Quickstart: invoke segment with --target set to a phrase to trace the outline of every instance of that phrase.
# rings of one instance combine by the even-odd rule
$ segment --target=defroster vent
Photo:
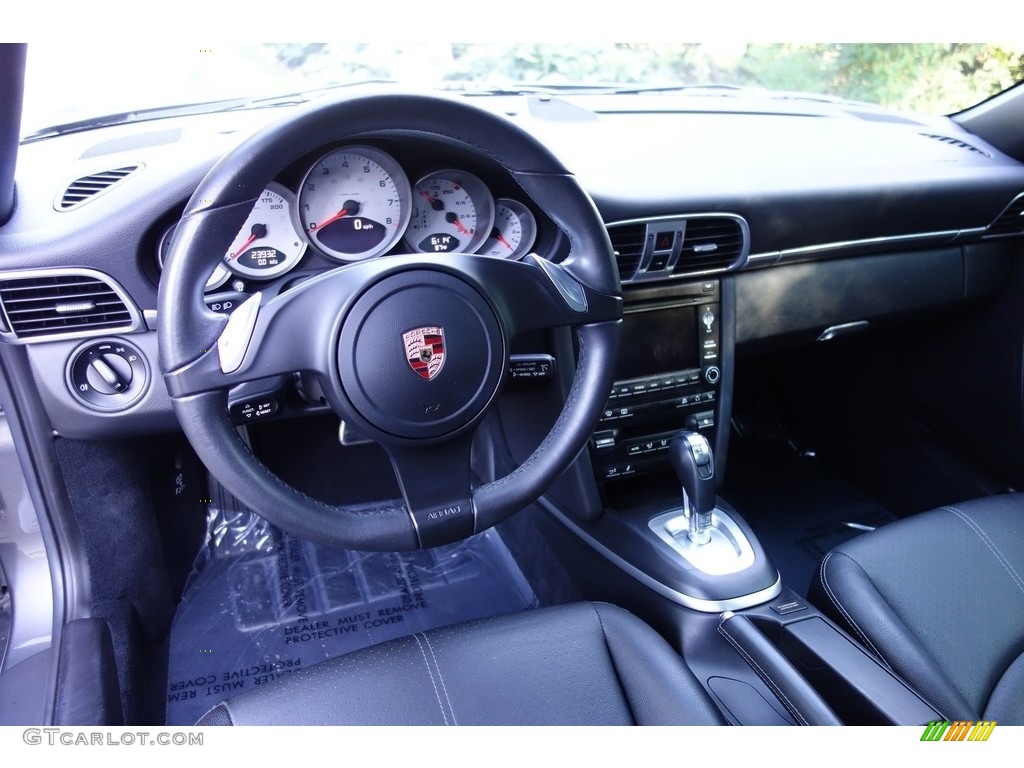
[[[124,181],[143,167],[140,165],[130,165],[119,168],[98,172],[77,178],[66,187],[55,202],[55,208],[60,211],[66,211],[80,206]]]

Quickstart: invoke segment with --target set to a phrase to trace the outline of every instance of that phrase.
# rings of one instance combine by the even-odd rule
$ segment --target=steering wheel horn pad
[[[475,289],[453,275],[420,269],[384,278],[358,298],[345,318],[338,345],[338,362],[343,393],[363,422],[359,426],[385,442],[388,437],[427,440],[450,436],[476,422],[495,395],[507,364],[507,346],[501,326],[490,304]]]

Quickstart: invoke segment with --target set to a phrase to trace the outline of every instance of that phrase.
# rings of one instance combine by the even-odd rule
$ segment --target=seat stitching
[[[946,506],[942,508],[949,511],[957,516],[969,526],[989,549],[997,560],[1007,572],[1020,591],[1024,594],[1024,584],[1016,571],[994,543],[977,523],[968,515],[958,508],[951,506]]]
[[[826,570],[827,563],[837,551],[834,550],[829,552],[822,561],[819,572],[819,576],[828,596],[832,602],[866,645],[868,645],[878,658],[879,658],[889,666],[884,656],[861,629],[856,621],[847,611],[829,585]]]
[[[439,679],[447,701],[449,710],[452,716],[453,724],[458,727],[457,719],[440,669],[439,664],[428,636],[423,632],[423,638],[427,645],[434,663],[434,666],[437,671]]]
[[[724,622],[717,627],[719,632],[744,659],[784,703],[791,713],[795,715],[802,725],[809,725],[808,721],[774,681],[731,635],[726,631]]]
[[[609,661],[612,668],[615,673],[616,681],[618,688],[621,692],[631,719],[634,724],[640,724],[637,716],[634,710],[633,703],[621,677],[620,671],[610,644],[607,631],[601,613],[596,604],[591,603],[590,607],[593,611],[599,623],[601,630],[605,649],[608,655]]]
[[[444,720],[445,726],[450,725],[440,696],[434,676],[422,644],[419,638],[419,632],[413,635],[414,640],[415,639],[420,650],[434,689],[435,695]]]

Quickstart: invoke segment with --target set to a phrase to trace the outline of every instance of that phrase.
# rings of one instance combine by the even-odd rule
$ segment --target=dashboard
[[[811,341],[830,328],[930,306],[953,305],[995,289],[1012,250],[1024,191],[1024,166],[945,118],[894,117],[879,109],[750,101],[724,107],[663,97],[480,97],[474,104],[502,115],[541,141],[581,181],[605,222],[624,290],[630,333],[615,380],[622,386],[697,372],[700,381],[683,383],[684,415],[712,432],[722,424],[719,401],[728,397],[733,351],[782,340]],[[244,139],[288,112],[288,107],[175,118],[74,133],[20,147],[17,210],[0,234],[2,339],[22,346],[51,425],[63,437],[92,438],[172,430],[178,427],[157,369],[156,309],[161,268],[183,211],[207,171]],[[571,245],[563,232],[485,148],[381,125],[379,132],[325,143],[297,157],[286,156],[230,236],[206,284],[208,307],[229,314],[257,290],[271,297],[319,274],[353,263],[417,253],[520,259],[531,251],[556,264],[569,256]],[[695,339],[678,361],[664,360],[666,337],[642,330],[646,309],[679,319]],[[17,291],[32,291],[41,322],[17,317]],[[628,451],[654,430],[642,430],[614,450]],[[637,402],[665,407],[664,398],[647,392]],[[98,290],[111,307],[76,294]],[[704,304],[717,321],[706,328]],[[249,413],[266,404],[247,398]],[[550,353],[549,347],[527,347],[523,352]]]

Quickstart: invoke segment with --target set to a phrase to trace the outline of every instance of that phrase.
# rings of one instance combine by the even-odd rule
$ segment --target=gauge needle
[[[501,233],[497,228],[493,228],[491,236],[510,250],[514,250],[510,243],[508,243]]]
[[[360,207],[358,202],[351,200],[346,200],[341,209],[336,213],[321,223],[317,224],[317,229],[321,229],[338,220],[348,215],[354,215],[358,213]]]
[[[433,196],[425,190],[419,189],[419,193],[428,200],[433,210],[438,211],[443,210],[444,206],[443,202]]]
[[[256,240],[266,236],[268,231],[265,224],[257,223],[252,226],[249,238],[231,255],[232,260],[242,253]]]
[[[459,233],[466,235],[470,234],[469,230],[462,224],[458,217],[458,215],[453,212],[448,212],[445,217],[446,221],[454,225]]]

